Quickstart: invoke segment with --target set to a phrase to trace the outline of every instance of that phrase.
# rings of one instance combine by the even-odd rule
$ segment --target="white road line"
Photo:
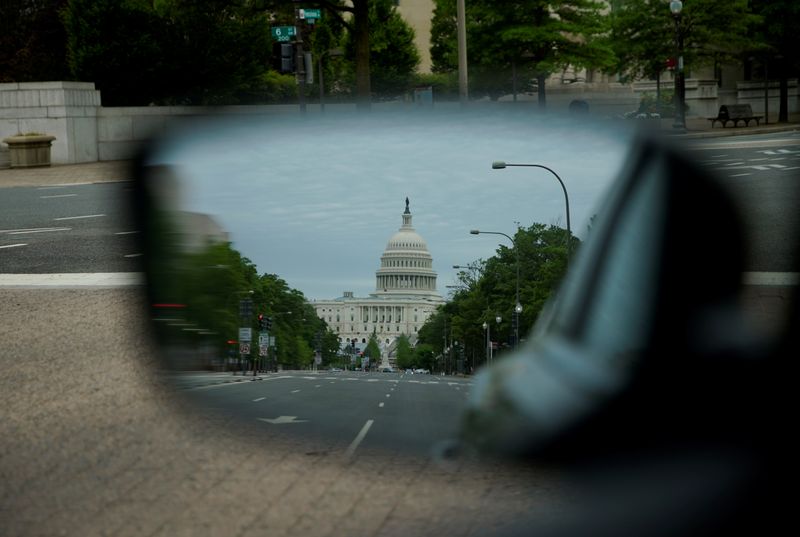
[[[63,194],[61,195],[54,195],[40,196],[40,199],[50,199],[57,198],[74,197],[78,195],[76,194]]]
[[[123,256],[126,258],[132,258],[139,257],[143,255],[142,253],[135,253],[133,254],[129,254]]]
[[[360,431],[356,437],[347,449],[345,453],[345,457],[349,459],[353,455],[373,424],[374,420],[367,420],[365,424]]]
[[[302,391],[299,389],[295,389],[297,390],[292,390],[291,393],[296,393]]]
[[[261,398],[254,399],[253,402],[257,402],[261,401],[265,399],[265,397],[259,397]]]
[[[788,167],[790,168],[786,168],[782,171],[786,171],[800,169],[800,167]]]
[[[62,227],[60,228],[50,228],[34,229],[22,231],[16,231],[7,233],[10,235],[16,235],[38,233],[53,232],[64,231],[68,231],[73,228]]]
[[[322,386],[320,385],[315,385],[315,388],[319,388]]]
[[[728,176],[732,178],[734,177],[738,177],[747,176],[753,175],[750,173],[744,173],[740,174],[736,174],[730,175]]]
[[[132,272],[121,272],[119,273],[65,273],[43,274],[0,274],[0,286],[13,287],[105,287],[136,286],[144,284],[144,273]]]
[[[387,399],[388,398],[390,397],[390,394],[387,394],[385,395]]]
[[[25,243],[17,243],[19,244],[4,245],[0,246],[0,249],[10,248],[26,246],[28,245]]]
[[[136,231],[132,231],[116,232],[115,235],[122,235],[133,234],[137,234],[141,232],[137,230]]]
[[[96,214],[94,215],[87,215],[79,216],[67,217],[55,218],[54,221],[72,220],[77,219],[82,219],[95,218],[104,217],[107,215],[103,214]]]
[[[384,402],[380,402],[382,403],[379,403],[378,407],[379,405],[379,409],[380,408],[384,407],[385,403]]]

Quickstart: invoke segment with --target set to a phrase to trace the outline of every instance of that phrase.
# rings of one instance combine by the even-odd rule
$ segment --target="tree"
[[[408,369],[413,367],[416,365],[415,360],[416,357],[412,349],[411,345],[407,336],[403,334],[398,337],[396,348],[396,364],[399,369]]]
[[[779,122],[788,122],[788,80],[790,76],[798,76],[800,72],[800,4],[795,0],[752,0],[751,5],[754,13],[760,17],[759,23],[755,26],[754,35],[757,43],[762,45],[761,50],[755,51],[761,54],[766,64],[770,59],[777,64],[780,88],[779,105]]]
[[[469,3],[466,11],[468,55],[471,85],[495,98],[507,92],[520,75],[535,78],[540,106],[545,107],[545,80],[551,74],[567,66],[605,69],[613,64],[613,53],[603,37],[608,30],[606,18],[602,16],[603,3],[593,0],[479,0]],[[436,0],[436,6],[432,26],[432,58],[436,72],[452,71],[457,68],[456,53],[456,30],[454,0]]]
[[[500,245],[495,256],[469,265],[474,268],[463,272],[462,279],[463,285],[453,296],[452,300],[439,307],[420,329],[418,346],[425,343],[436,355],[442,355],[446,342],[458,341],[463,344],[465,356],[476,358],[476,364],[484,359],[486,346],[486,334],[482,326],[485,321],[491,326],[492,341],[511,342],[513,310],[516,300],[517,248],[519,253],[520,271],[520,300],[524,308],[519,319],[521,337],[528,332],[538,317],[544,305],[558,286],[567,269],[567,231],[559,227],[536,223],[527,228],[519,228],[514,237],[514,248]],[[569,236],[570,246],[573,253],[578,240],[574,236]],[[496,316],[501,316],[501,324],[496,322]]]
[[[0,4],[0,82],[23,82],[49,80],[64,80],[70,78],[66,62],[66,52],[65,33],[60,17],[60,12],[68,0],[3,0]]]
[[[375,366],[379,361],[381,356],[380,349],[378,342],[377,337],[374,332],[370,337],[366,348],[364,352],[364,356],[368,358],[370,362],[370,366]]]
[[[182,104],[233,104],[258,87],[262,76],[267,71],[270,55],[270,40],[267,14],[252,14],[237,4],[220,0],[207,0],[196,2],[185,0],[163,0],[156,2],[144,0],[69,0],[62,15],[67,37],[67,56],[71,75],[76,79],[94,81],[102,92],[105,105]]]
[[[616,69],[632,79],[655,78],[666,68],[666,60],[676,56],[676,30],[675,21],[667,3],[660,0],[616,0],[611,3],[611,31],[610,41],[617,58]],[[697,66],[727,61],[738,61],[742,52],[753,45],[747,31],[758,20],[750,14],[747,0],[693,0],[684,2],[681,13],[680,26],[685,64]]]
[[[394,96],[406,90],[409,86],[420,60],[414,41],[414,31],[402,18],[397,11],[394,3],[390,0],[371,0],[369,7],[369,61],[371,77],[371,92],[380,95]],[[348,57],[357,59],[355,48],[357,36],[351,33],[345,41],[345,48]],[[356,60],[356,72],[358,67]]]

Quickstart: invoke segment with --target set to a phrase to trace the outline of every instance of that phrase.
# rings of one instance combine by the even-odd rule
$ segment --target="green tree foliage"
[[[750,3],[754,12],[760,19],[753,32],[754,40],[760,47],[752,50],[762,62],[772,64],[770,69],[773,77],[777,76],[780,82],[779,121],[788,122],[788,78],[800,76],[800,3],[795,0],[752,0]]]
[[[67,35],[68,66],[74,79],[94,81],[103,94],[104,105],[174,104],[219,104],[239,102],[259,90],[261,78],[268,68],[271,49],[267,14],[254,14],[234,3],[220,0],[191,1],[187,0],[163,0],[156,2],[141,0],[69,0],[62,15]]]
[[[616,69],[632,79],[653,78],[665,69],[667,59],[676,57],[676,29],[675,20],[669,9],[669,4],[661,0],[617,0],[612,3],[610,41],[617,57]],[[739,59],[742,52],[753,46],[747,32],[757,20],[750,12],[747,0],[692,0],[684,2],[680,22],[685,66],[689,67]]]
[[[394,97],[407,91],[414,83],[414,74],[420,59],[414,43],[414,31],[402,18],[391,0],[370,0],[369,5],[369,68],[371,79],[370,86],[372,94],[381,97]],[[350,88],[356,80],[358,72],[357,37],[353,30],[345,33],[342,42],[347,60],[346,67],[341,73],[343,83]]]
[[[0,82],[21,82],[69,79],[70,74],[66,63],[66,41],[64,29],[60,19],[60,12],[66,4],[68,0],[3,0],[0,4]]]
[[[515,247],[499,246],[496,255],[489,259],[471,264],[469,269],[462,271],[459,276],[462,286],[447,303],[439,307],[420,329],[418,346],[428,344],[437,357],[441,355],[445,346],[455,341],[462,343],[468,364],[484,362],[486,344],[483,322],[490,325],[492,340],[504,343],[512,341],[512,314],[516,301],[517,250],[520,264],[520,301],[523,307],[520,317],[519,337],[524,338],[538,317],[545,303],[556,289],[567,269],[567,233],[563,228],[536,223],[528,228],[519,228],[514,236]],[[579,241],[572,235],[570,239],[573,253]],[[501,316],[501,324],[496,323],[496,316]]]
[[[379,346],[376,334],[374,332],[370,337],[368,341],[366,349],[364,351],[364,356],[370,358],[370,367],[374,367],[379,364],[381,355]]]
[[[603,69],[613,65],[613,54],[604,37],[608,30],[607,18],[602,15],[604,3],[593,0],[477,0],[466,5],[468,62],[471,92],[487,94],[494,98],[512,91],[514,72],[519,80],[536,80],[540,105],[545,106],[545,79],[551,74],[568,67]],[[456,19],[455,0],[435,0],[436,5],[432,25],[432,41],[431,50],[434,72],[447,72],[457,69]]]
[[[396,351],[396,366],[401,369],[406,369],[414,367],[416,364],[416,356],[412,348],[409,340],[407,336],[403,334],[397,338]]]

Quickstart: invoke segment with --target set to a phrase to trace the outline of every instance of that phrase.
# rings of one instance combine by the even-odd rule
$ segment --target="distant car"
[[[328,371],[335,372],[341,372],[342,370],[342,369],[337,367],[333,367]]]
[[[393,372],[393,368],[389,367],[383,367],[381,371],[385,373],[391,373]]]
[[[421,368],[413,370],[413,373],[420,374],[429,374],[430,372],[429,370]]]

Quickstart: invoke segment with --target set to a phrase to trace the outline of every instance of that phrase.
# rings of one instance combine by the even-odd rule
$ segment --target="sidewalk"
[[[777,123],[776,118],[770,118],[770,123],[766,124],[762,120],[760,125],[756,125],[752,121],[747,128],[740,123],[738,127],[723,127],[718,123],[713,129],[710,121],[704,117],[690,117],[685,119],[686,132],[678,135],[685,139],[694,139],[743,135],[770,134],[783,132],[800,131],[800,113],[790,114],[788,123]],[[660,131],[664,134],[669,134],[674,131],[672,118],[661,119]]]
[[[0,169],[0,188],[9,187],[32,186],[53,186],[86,183],[111,182],[132,180],[131,162],[127,161],[104,161],[75,164],[54,165],[49,167],[23,168],[6,168]]]

